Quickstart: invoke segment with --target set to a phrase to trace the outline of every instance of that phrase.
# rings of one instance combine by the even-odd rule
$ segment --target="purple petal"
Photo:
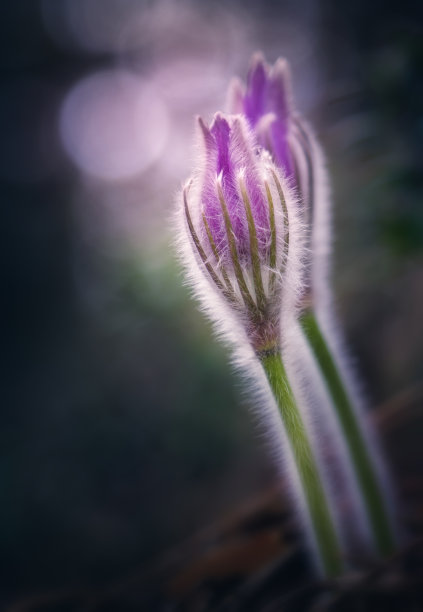
[[[221,115],[217,115],[210,130],[217,147],[217,160],[216,173],[218,176],[221,172],[224,177],[231,174],[231,170],[229,158],[229,140],[230,128],[228,123]]]
[[[220,244],[222,240],[222,232],[221,221],[219,213],[220,207],[214,187],[216,177],[216,173],[218,154],[215,138],[200,116],[198,122],[201,132],[203,138],[205,157],[203,168],[201,199],[203,210],[208,221],[213,238],[216,244]]]
[[[267,94],[267,106],[268,112],[274,112],[279,120],[286,123],[289,117],[291,102],[291,89],[289,69],[287,62],[280,57],[273,68],[269,82]]]
[[[247,192],[250,202],[252,214],[256,228],[259,245],[263,245],[262,254],[264,255],[267,248],[269,232],[269,228],[268,207],[261,186],[263,182],[260,176],[255,151],[255,144],[246,127],[240,119],[236,118],[233,123],[232,129],[233,137],[232,144],[233,150],[232,157],[238,170],[242,172]],[[240,204],[240,215],[243,225],[243,233],[245,234],[246,252],[249,252],[249,248],[248,225],[246,224],[245,207],[239,194]]]
[[[258,236],[259,245],[264,255],[267,251],[269,224],[266,201],[260,186],[261,182],[255,151],[255,143],[248,131],[245,121],[239,117],[224,118],[219,113],[216,117],[210,130],[202,126],[206,141],[206,168],[201,196],[202,208],[212,236],[218,250],[224,258],[229,257],[229,247],[225,223],[216,183],[220,182],[240,257],[248,259],[250,255],[250,246],[248,226],[244,204],[239,186],[239,176],[242,175],[249,198]]]
[[[239,207],[238,197],[236,191],[236,179],[235,175],[236,169],[233,162],[231,154],[232,142],[233,137],[232,128],[224,117],[217,113],[211,128],[211,132],[215,140],[217,151],[217,159],[215,171],[215,177],[221,176],[221,182],[226,204],[231,218],[236,219],[236,212]]]
[[[228,88],[227,99],[227,106],[229,113],[234,114],[240,114],[244,112],[244,102],[245,90],[244,86],[242,82],[239,78],[235,77],[231,81]]]
[[[290,118],[292,103],[290,72],[288,63],[283,58],[279,58],[271,70],[261,55],[255,55],[252,60],[250,69],[247,79],[247,89],[244,99],[244,111],[255,132],[256,137],[260,145],[269,150],[278,166],[282,169],[287,177],[295,178],[293,159],[288,142],[288,134],[290,127]],[[269,120],[272,115],[273,119]]]
[[[247,89],[244,101],[244,111],[252,126],[254,126],[260,118],[266,111],[266,97],[268,82],[268,71],[265,62],[261,55],[257,55],[253,57],[252,64],[247,77]]]
[[[206,168],[201,196],[203,211],[210,229],[211,234],[219,252],[224,253],[228,250],[228,244],[225,226],[220,203],[216,186],[217,177],[221,175],[222,188],[229,211],[234,208],[233,193],[234,174],[229,155],[229,147],[230,127],[225,118],[218,114],[215,118],[210,130],[203,123],[202,127],[206,142]]]
[[[270,131],[269,138],[273,150],[271,151],[273,155],[275,163],[284,171],[286,177],[291,178],[295,178],[294,168],[292,156],[288,142],[288,128],[286,122],[278,118],[270,125],[269,131]]]
[[[222,189],[235,237],[238,243],[241,252],[246,249],[244,247],[247,234],[247,230],[244,215],[242,209],[243,205],[238,194],[236,182],[236,173],[239,169],[236,145],[234,147],[234,126],[232,122],[231,127],[227,120],[219,114],[215,118],[211,131],[215,139],[217,151],[216,177],[221,175],[221,181]],[[212,235],[222,243],[227,243],[226,229],[221,209],[220,201],[217,201],[218,208],[215,207],[216,199],[216,195],[209,204],[209,211],[211,202],[213,211],[217,213],[211,220],[216,229],[217,214],[219,218],[219,227],[217,233]],[[214,184],[214,196],[216,193],[216,187]]]

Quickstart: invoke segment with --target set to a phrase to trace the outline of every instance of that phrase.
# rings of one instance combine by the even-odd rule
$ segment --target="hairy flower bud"
[[[338,575],[342,566],[337,535],[333,522],[331,507],[321,480],[318,464],[283,359],[282,338],[287,345],[286,336],[293,325],[299,298],[304,292],[302,269],[303,235],[297,202],[289,185],[289,178],[274,163],[266,150],[258,146],[245,115],[217,115],[209,128],[199,119],[201,147],[199,167],[183,190],[182,205],[178,209],[180,236],[179,242],[189,277],[206,310],[222,332],[233,341],[238,364],[259,384],[261,410],[268,422],[278,449],[288,444],[287,461],[289,476],[315,547],[316,553],[328,575]],[[253,358],[251,347],[258,358]]]
[[[229,111],[244,114],[253,130],[260,145],[269,151],[275,163],[283,172],[293,186],[298,188],[305,214],[310,219],[314,196],[313,190],[315,157],[317,153],[313,135],[310,130],[294,107],[289,66],[285,59],[279,58],[271,68],[260,53],[253,55],[245,87],[238,78],[232,81],[229,91]]]
[[[364,424],[359,423],[362,401],[353,376],[344,358],[344,351],[335,326],[331,292],[328,281],[328,272],[331,241],[329,182],[322,152],[312,130],[295,109],[291,89],[291,81],[288,63],[283,59],[278,59],[274,66],[267,65],[260,53],[253,56],[245,87],[238,79],[233,79],[229,92],[229,110],[245,116],[259,144],[267,151],[288,182],[298,194],[303,219],[308,230],[307,273],[298,305],[302,312],[299,318],[302,331],[311,350],[331,399],[333,410],[325,410],[325,418],[319,420],[326,425],[331,423],[331,434],[340,426],[345,440],[345,447],[339,437],[338,464],[344,463],[345,482],[349,481],[353,472],[362,498],[357,500],[357,517],[367,515],[362,524],[369,523],[375,544],[383,555],[393,551],[395,541],[386,493],[381,483],[384,479],[380,474],[374,455],[375,441],[369,437]],[[311,378],[310,372],[306,372],[306,379]],[[313,381],[313,398],[316,386]],[[352,483],[349,490],[355,490]],[[337,421],[332,421],[335,413]]]
[[[284,178],[270,159],[269,153],[257,147],[244,116],[216,114],[210,128],[199,118],[200,138],[202,145],[201,164],[183,190],[184,231],[197,265],[231,308],[241,316],[250,341],[257,352],[277,347],[279,340],[280,305],[282,293],[294,293],[301,271],[299,251],[301,242],[296,211],[296,202]],[[289,249],[291,231],[298,235],[293,249]]]

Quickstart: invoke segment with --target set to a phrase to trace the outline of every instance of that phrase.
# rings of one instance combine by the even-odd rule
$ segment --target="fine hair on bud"
[[[268,153],[257,145],[244,116],[216,114],[210,128],[199,118],[197,130],[197,153],[198,163],[191,178],[186,182],[178,199],[176,214],[177,244],[189,283],[220,336],[231,343],[238,355],[242,344],[254,352],[266,349],[267,343],[281,344],[280,323],[289,313],[295,314],[303,283],[304,231],[297,199],[287,180],[274,164]]]
[[[311,440],[290,379],[296,374],[294,369],[288,375],[283,358],[289,333],[300,313],[301,298],[306,292],[306,277],[304,263],[308,258],[303,212],[299,195],[294,190],[292,155],[283,140],[275,141],[274,150],[287,162],[282,168],[274,161],[278,157],[265,148],[265,144],[253,130],[251,117],[260,118],[260,99],[253,96],[246,102],[247,114],[215,115],[210,127],[199,117],[197,132],[198,164],[178,199],[176,215],[179,252],[187,274],[188,281],[220,337],[232,346],[234,361],[255,384],[248,390],[258,398],[262,422],[266,424],[278,453],[278,465],[282,466],[302,517],[318,564],[329,575],[337,575],[343,566],[330,502],[316,460],[315,445]],[[266,76],[261,59],[257,58],[254,79],[261,87]],[[288,104],[288,97],[278,97],[278,104]],[[285,71],[285,66],[279,66],[278,71]],[[238,104],[241,99],[238,86]]]

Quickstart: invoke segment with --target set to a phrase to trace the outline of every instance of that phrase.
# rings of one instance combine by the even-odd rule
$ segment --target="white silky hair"
[[[333,401],[327,388],[312,351],[299,324],[295,322],[289,340],[286,353],[286,360],[296,372],[293,381],[301,380],[301,394],[304,400],[300,404],[300,408],[309,428],[313,433],[314,451],[319,463],[326,488],[333,503],[334,516],[345,550],[350,551],[366,547],[372,536],[364,505],[342,430],[333,405]],[[330,222],[330,206],[328,177],[321,152],[311,127],[296,113],[295,118],[300,123],[310,142],[312,149],[311,153],[313,169],[313,186],[309,186],[307,161],[303,149],[293,133],[289,134],[289,145],[295,159],[300,182],[301,199],[304,207],[303,214],[308,226],[309,234],[309,258],[307,268],[309,275],[309,287],[312,291],[313,310],[324,294],[325,306],[320,303],[320,308],[332,307],[328,278],[328,267],[330,259],[332,234]],[[313,194],[313,210],[307,207]]]
[[[231,349],[233,367],[242,376],[244,393],[248,399],[253,412],[253,418],[260,432],[264,433],[269,452],[288,487],[289,494],[297,510],[297,515],[308,537],[308,546],[314,551],[313,558],[318,563],[317,546],[298,473],[278,408],[262,366],[249,341],[247,313],[242,308],[234,309],[214,283],[199,256],[188,227],[184,211],[183,196],[179,192],[174,216],[175,244],[185,272],[186,282],[200,305],[201,309],[212,322],[216,336]],[[307,237],[297,196],[287,180],[273,163],[266,151],[260,151],[255,159],[261,182],[268,182],[274,205],[277,240],[277,268],[282,268],[285,239],[284,215],[273,173],[277,176],[283,191],[289,219],[289,250],[287,260],[278,280],[281,290],[275,294],[273,308],[280,313],[280,340],[283,359],[292,349],[292,331],[297,321],[299,298],[304,290],[304,263],[308,258],[306,247]],[[197,138],[196,152],[197,164],[192,178],[185,186],[190,214],[198,236],[202,215],[202,182],[208,173],[204,168],[206,157],[201,138]],[[290,382],[294,390],[296,399],[300,398],[303,409],[306,403],[303,399],[301,379],[294,380],[298,374],[296,365],[288,360],[287,369]],[[253,138],[244,117],[238,116],[245,141],[253,145]],[[251,278],[251,272],[247,275],[244,263],[243,270],[245,278]],[[242,168],[243,159],[238,157],[237,162]],[[215,263],[207,249],[209,260]],[[230,276],[235,286],[234,275]],[[248,284],[251,290],[252,280]],[[312,448],[318,446],[312,442]]]
[[[279,276],[284,310],[297,311],[299,297],[303,290],[304,278],[303,274],[304,262],[307,257],[305,250],[306,239],[305,229],[300,210],[300,204],[296,195],[281,172],[272,161],[270,155],[255,144],[254,137],[243,115],[230,116],[236,131],[230,150],[233,163],[240,176],[245,175],[249,167],[254,166],[259,180],[257,187],[260,191],[265,202],[267,201],[264,183],[268,184],[273,202],[275,218],[277,245],[277,262],[276,267],[279,271],[283,265],[285,233],[286,228],[283,209],[273,173],[276,177],[282,188],[289,219],[289,257],[283,268],[283,274]],[[197,133],[196,156],[196,164],[191,178],[186,184],[188,206],[194,227],[199,238],[203,237],[202,226],[202,218],[203,208],[201,200],[204,182],[214,170],[207,165],[214,163],[214,156],[206,156],[205,146],[201,134]],[[186,224],[183,209],[183,198],[178,194],[179,209],[176,209],[176,234],[180,237],[177,241],[178,249],[187,272],[192,268],[192,263],[185,263],[184,246],[188,243],[191,249],[192,238]],[[209,243],[205,240],[201,243],[211,264],[219,270],[219,262],[215,262]],[[192,245],[196,263],[207,277],[207,288],[210,283],[214,286],[197,253],[194,245]],[[252,294],[254,294],[252,275],[244,263],[244,276]],[[230,278],[233,282],[236,275],[227,267]],[[242,152],[244,148],[249,156],[256,150],[256,157],[248,157]],[[268,275],[268,268],[262,262],[262,270]],[[242,196],[238,189],[237,197],[242,204]],[[279,310],[279,302],[274,299],[275,307]],[[260,246],[270,247],[270,231],[268,244]],[[247,221],[245,216],[245,229],[247,229]],[[217,116],[226,117],[218,112]],[[216,176],[216,185],[220,177]],[[196,283],[189,283],[194,287]],[[184,224],[181,228],[181,219]],[[245,318],[242,325],[245,327]],[[204,301],[200,296],[200,302]]]
[[[313,433],[310,437],[314,453],[319,465],[325,489],[328,493],[337,530],[343,544],[343,549],[353,554],[367,547],[366,543],[371,539],[370,527],[366,519],[364,503],[360,493],[341,428],[333,409],[332,401],[310,347],[298,322],[294,321],[290,329],[285,357],[286,368],[289,373],[296,372],[290,377],[295,395],[308,430]]]
[[[228,87],[225,108],[229,110],[227,111],[234,114],[243,114],[243,100],[245,93],[245,87],[243,83],[239,77],[233,77],[230,82]]]
[[[272,68],[266,63],[262,54],[256,53],[251,60],[251,70],[258,61],[263,64],[268,78],[279,79],[286,96],[287,109],[289,114],[289,145],[297,163],[303,205],[309,201],[311,195],[307,177],[307,160],[300,143],[293,134],[293,118],[299,122],[310,144],[310,152],[313,169],[313,211],[304,211],[303,219],[308,224],[309,238],[308,268],[309,280],[313,295],[313,306],[318,323],[339,370],[380,482],[390,516],[391,527],[394,523],[394,499],[376,433],[366,417],[368,407],[351,359],[345,345],[335,311],[330,281],[331,256],[333,235],[331,213],[331,193],[324,155],[312,128],[295,110],[293,99],[289,63],[280,58]],[[337,526],[344,540],[350,542],[356,538],[366,547],[372,536],[363,501],[344,437],[330,396],[309,346],[294,316],[292,325],[286,325],[284,337],[284,359],[298,404],[309,430],[313,432],[311,439],[322,470],[324,482],[332,500],[340,498],[340,488],[336,489],[335,483],[343,481],[342,493],[352,509],[348,514],[335,503]],[[236,76],[231,82],[228,90],[227,107],[233,112],[242,112],[246,89],[244,83]],[[269,113],[261,118],[255,128],[255,132],[264,135],[274,118],[274,114]],[[333,445],[337,466],[336,472],[324,457],[325,439]],[[351,518],[347,529],[341,529],[346,515]],[[288,314],[295,310],[288,306]],[[286,307],[282,302],[282,313]]]
[[[333,235],[331,207],[332,197],[325,157],[312,128],[302,119],[302,125],[311,144],[314,176],[314,209],[311,239],[311,250],[313,254],[311,265],[311,283],[313,290],[313,300],[316,319],[335,362],[346,390],[379,481],[390,521],[391,528],[395,531],[395,522],[396,503],[378,435],[368,416],[369,404],[356,371],[355,361],[346,345],[336,311],[331,282],[331,259]],[[361,526],[368,534],[368,541],[372,539],[367,527]],[[344,453],[348,456],[348,451],[344,443]],[[354,481],[353,471],[349,470]],[[359,487],[355,481],[355,489]],[[334,419],[336,415],[332,411]]]

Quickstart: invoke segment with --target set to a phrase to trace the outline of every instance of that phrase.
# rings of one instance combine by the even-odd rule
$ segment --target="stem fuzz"
[[[342,570],[341,554],[325,494],[320,478],[315,460],[305,427],[293,395],[280,354],[274,353],[265,355],[260,359],[279,409],[292,452],[302,487],[320,559],[327,576],[338,576]]]
[[[331,396],[333,403],[347,446],[367,513],[369,522],[378,551],[384,556],[391,554],[395,548],[395,542],[381,488],[364,438],[359,425],[358,420],[336,364],[312,310],[306,310],[299,319],[303,331],[312,350]]]

